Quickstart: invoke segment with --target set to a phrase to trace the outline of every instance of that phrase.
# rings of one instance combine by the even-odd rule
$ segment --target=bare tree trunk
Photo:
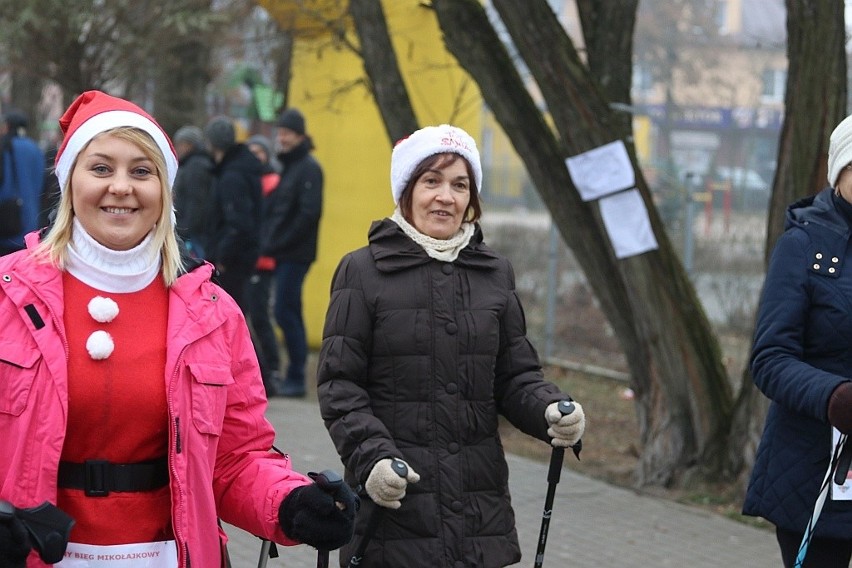
[[[615,259],[595,203],[582,202],[564,166],[564,158],[629,135],[618,128],[625,123],[614,116],[599,84],[591,76],[546,1],[517,3],[510,0],[495,0],[494,4],[541,90],[562,143],[557,142],[525,88],[478,1],[472,0],[433,0],[433,4],[450,50],[478,83],[483,96],[515,146],[570,249],[575,253],[626,353],[636,392],[642,451],[638,482],[642,484],[666,485],[677,482],[682,474],[697,465],[714,471],[720,464],[719,453],[733,401],[717,342],[693,288],[667,238],[629,143],[638,189],[649,211],[651,224],[660,246],[659,250],[622,260]],[[631,31],[635,12],[625,21],[609,21],[613,34],[623,34],[622,27]]]
[[[206,119],[205,97],[207,85],[210,81],[209,65],[210,61],[210,47],[202,41],[188,40],[169,49],[163,55],[160,63],[157,67],[157,85],[154,91],[154,110],[160,123],[166,131],[173,134],[177,129],[185,125],[203,126]]]
[[[349,12],[353,19],[360,40],[362,61],[370,83],[370,87],[382,116],[391,144],[417,130],[419,126],[405,86],[387,28],[387,24],[380,0],[349,0]]]
[[[275,71],[275,84],[277,88],[283,95],[282,107],[275,110],[280,113],[289,106],[289,88],[292,75],[292,66],[294,39],[292,31],[281,29],[279,33],[280,49],[276,52]]]
[[[631,104],[632,68],[633,62],[632,51],[636,12],[639,0],[623,0],[616,2],[600,2],[596,0],[577,0],[577,6],[582,26],[586,49],[588,68],[602,88],[608,101],[616,103]],[[615,126],[616,132],[628,134],[632,132],[632,116],[628,111],[615,114]],[[618,26],[612,26],[611,22],[618,22]]]
[[[207,117],[205,105],[206,99],[206,90],[211,78],[210,67],[211,41],[205,37],[186,34],[174,43],[167,44],[163,49],[154,51],[159,60],[154,68],[156,75],[156,87],[153,91],[154,110],[160,123],[167,132],[173,133],[179,128],[185,125],[203,126]],[[212,0],[182,0],[184,10],[200,13],[209,13],[212,9]]]

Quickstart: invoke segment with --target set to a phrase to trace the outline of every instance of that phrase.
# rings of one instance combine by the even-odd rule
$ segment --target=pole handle
[[[557,408],[563,416],[571,414],[575,410],[575,406],[573,402],[568,400],[564,400],[558,402]],[[582,449],[582,440],[578,440],[578,442],[571,447],[573,453],[578,460],[580,459],[580,453]],[[551,460],[551,468],[553,462]]]
[[[557,404],[557,408],[563,416],[571,414],[575,410],[575,406],[572,401],[562,400]]]
[[[394,458],[391,463],[391,467],[393,471],[403,478],[407,478],[408,474],[408,468],[405,462],[398,458]]]

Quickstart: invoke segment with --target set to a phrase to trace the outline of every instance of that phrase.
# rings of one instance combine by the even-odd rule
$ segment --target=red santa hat
[[[481,192],[482,184],[482,170],[479,153],[474,139],[466,132],[460,128],[446,124],[435,126],[428,126],[416,131],[409,136],[399,141],[393,149],[391,160],[391,186],[394,203],[398,203],[401,195],[415,169],[425,159],[433,155],[444,153],[455,153],[466,159],[471,165],[477,190]]]
[[[161,151],[165,159],[169,187],[173,185],[178,166],[178,162],[174,148],[166,133],[150,115],[134,103],[94,90],[81,93],[58,121],[64,136],[62,143],[57,152],[55,163],[55,170],[61,190],[64,191],[74,163],[79,152],[97,135],[113,128],[126,126],[139,128],[150,135]]]

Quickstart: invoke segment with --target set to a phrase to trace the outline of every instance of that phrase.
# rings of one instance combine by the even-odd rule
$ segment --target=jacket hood
[[[219,174],[224,168],[232,168],[250,175],[259,177],[262,173],[262,164],[258,158],[243,144],[236,144],[228,149],[219,163],[214,166],[214,173]]]
[[[829,187],[824,189],[817,194],[803,198],[788,206],[786,213],[785,230],[795,226],[801,228],[805,225],[812,223],[823,227],[840,236],[849,237],[849,227],[842,213],[838,211],[834,202],[833,189]]]
[[[212,168],[213,164],[213,159],[209,152],[203,149],[196,149],[194,148],[188,152],[182,157],[179,160],[179,166],[198,158],[199,158],[209,163]]]
[[[422,247],[409,238],[397,224],[388,218],[372,222],[368,235],[369,245],[378,269],[384,272],[392,272],[406,269],[433,261]],[[500,257],[484,243],[481,227],[476,223],[473,236],[467,246],[461,250],[455,263],[472,268],[488,270],[496,268]]]

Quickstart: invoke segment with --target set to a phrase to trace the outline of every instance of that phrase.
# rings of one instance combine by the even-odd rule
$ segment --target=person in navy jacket
[[[771,401],[744,504],[744,514],[764,517],[774,524],[785,567],[793,566],[834,450],[833,432],[852,434],[852,249],[850,245],[852,213],[852,115],[839,124],[831,134],[828,161],[828,187],[787,207],[786,228],[771,255],[759,308],[751,362],[753,381]],[[852,501],[839,499],[840,491],[832,491],[815,526],[804,566],[848,568],[852,549]]]
[[[5,114],[0,125],[0,177],[0,200],[19,198],[21,203],[21,231],[15,235],[9,235],[4,230],[0,238],[0,256],[24,248],[24,235],[37,228],[44,184],[45,158],[36,141],[26,135],[27,118],[19,111],[13,110]]]

